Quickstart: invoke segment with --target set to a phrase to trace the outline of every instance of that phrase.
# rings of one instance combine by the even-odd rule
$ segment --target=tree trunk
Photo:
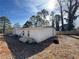
[[[56,30],[59,31],[59,21],[56,21]]]
[[[68,29],[69,31],[73,30],[74,26],[73,24],[73,20],[69,19],[68,24]]]
[[[3,32],[5,35],[5,19],[3,22]]]
[[[64,26],[63,15],[63,9],[62,11],[63,7],[62,9],[62,4],[61,0],[58,0],[58,2],[60,6],[60,7],[61,19],[62,29],[60,30],[64,31]]]
[[[62,27],[62,31],[64,31],[64,26],[63,15],[62,6],[60,6],[61,18]]]
[[[54,20],[52,20],[52,27],[54,27]]]

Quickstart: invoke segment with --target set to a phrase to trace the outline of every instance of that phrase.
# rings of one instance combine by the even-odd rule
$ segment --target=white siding
[[[16,34],[23,36],[22,37],[20,40],[20,41],[24,42],[28,40],[31,41],[31,39],[27,39],[30,38],[34,39],[34,41],[36,41],[38,43],[42,41],[46,40],[46,39],[56,35],[56,32],[54,28],[42,28],[38,27],[40,28],[31,28],[19,29],[16,30]],[[24,32],[24,36],[20,35],[22,34],[23,34],[23,30]],[[29,31],[29,38],[28,36],[28,30]],[[22,40],[22,38],[23,38],[23,39]],[[25,40],[25,38],[26,38],[26,39]]]

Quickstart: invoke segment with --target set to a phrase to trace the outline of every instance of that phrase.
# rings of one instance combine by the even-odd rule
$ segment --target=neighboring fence
[[[57,35],[79,35],[79,31],[57,31]]]

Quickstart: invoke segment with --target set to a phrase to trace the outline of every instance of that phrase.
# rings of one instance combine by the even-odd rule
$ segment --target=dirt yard
[[[23,43],[17,40],[20,39],[12,36],[8,36],[4,38],[3,35],[0,35],[0,59],[79,59],[79,36],[69,35],[71,36],[60,35],[59,38],[58,37],[60,43],[58,44],[54,44],[52,40],[53,39],[47,40],[38,44],[34,43],[33,44]]]

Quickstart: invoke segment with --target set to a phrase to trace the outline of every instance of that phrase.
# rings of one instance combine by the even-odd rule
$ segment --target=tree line
[[[57,31],[59,31],[59,30],[60,25],[59,27],[60,23],[61,21],[61,30],[64,31],[65,31],[65,26],[64,21],[65,19],[67,23],[66,26],[66,30],[70,31],[73,30],[75,25],[74,26],[74,21],[78,18],[79,14],[76,13],[79,11],[79,1],[77,0],[57,0],[58,2],[59,7],[58,10],[60,10],[60,14],[55,14],[53,10],[50,15],[52,18],[50,19],[52,22],[52,26],[53,28],[55,24],[55,26]],[[42,26],[48,24],[49,22],[51,22],[46,20],[46,16],[50,14],[49,13],[47,10],[43,9],[43,10],[40,11],[42,12],[37,12],[37,13],[36,17],[34,14],[31,18],[30,16],[30,20],[25,23],[23,27],[24,27],[24,28],[33,26],[38,27],[36,26]],[[67,17],[64,17],[65,16]],[[38,24],[39,24],[40,25],[38,25]]]
[[[61,17],[62,25],[62,31],[64,31],[64,21],[63,20],[65,19],[66,20],[68,24],[67,29],[70,31],[74,29],[74,23],[73,25],[74,20],[76,20],[79,15],[78,16],[77,11],[79,11],[79,0],[57,0],[59,4],[60,8]],[[67,14],[67,17],[65,18],[64,17],[64,13]]]
[[[9,19],[5,16],[1,16],[0,19],[0,33],[5,33],[5,31],[8,32],[9,30],[9,33],[12,29],[11,23]]]
[[[59,8],[57,9],[61,12],[58,14],[57,14],[53,11],[52,11],[49,13],[50,12],[45,9],[41,10],[42,11],[37,12],[37,14],[30,17],[28,21],[27,20],[23,26],[23,28],[34,27],[44,27],[48,26],[55,27],[57,31],[61,30],[62,31],[66,31],[64,30],[70,31],[74,29],[75,25],[74,26],[74,21],[78,18],[79,14],[77,13],[79,10],[79,0],[57,0],[58,2]],[[11,23],[9,19],[5,16],[1,16],[0,19],[0,32],[6,33],[5,32],[6,30],[11,31],[12,29]],[[20,28],[19,27],[21,26],[17,23],[13,25],[15,26],[14,27]],[[65,25],[64,20],[66,20],[66,24],[67,23],[65,28]],[[47,20],[48,17],[49,20]]]

